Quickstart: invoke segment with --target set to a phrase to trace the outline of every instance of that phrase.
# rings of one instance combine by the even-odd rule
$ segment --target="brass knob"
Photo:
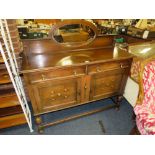
[[[52,102],[53,101],[57,99],[52,98]]]
[[[74,75],[77,75],[77,72],[75,71],[73,71]]]
[[[54,94],[54,91],[51,91],[51,94]]]
[[[122,69],[130,67],[127,65],[120,64],[120,66]]]
[[[85,84],[84,88],[87,89],[87,85]]]
[[[99,66],[96,68],[97,72],[101,72],[101,68]]]
[[[44,79],[45,81],[45,75],[42,74],[41,76],[43,81]]]
[[[67,89],[65,87],[64,91],[67,92]]]
[[[56,94],[59,96],[61,96],[61,93]]]

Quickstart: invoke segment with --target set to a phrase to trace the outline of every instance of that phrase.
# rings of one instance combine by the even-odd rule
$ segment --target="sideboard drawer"
[[[28,78],[30,82],[30,83],[37,82],[45,81],[47,80],[59,78],[70,77],[80,76],[85,74],[85,66],[81,66],[79,67],[70,67],[64,68],[50,69],[46,71],[41,71],[33,73],[29,73]]]
[[[103,72],[112,70],[110,71],[112,71],[116,69],[122,69],[129,68],[130,67],[130,63],[127,61],[120,61],[118,62],[109,62],[96,64],[90,65],[88,67],[88,74],[93,74]]]

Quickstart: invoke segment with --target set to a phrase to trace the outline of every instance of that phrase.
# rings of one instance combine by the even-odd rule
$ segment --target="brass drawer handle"
[[[84,89],[87,89],[87,85],[85,83]]]
[[[43,74],[41,76],[43,81],[44,79],[45,81],[45,75]]]
[[[54,94],[54,91],[51,91],[51,94]]]
[[[64,91],[67,92],[69,90],[65,88]]]
[[[64,98],[68,98],[68,96],[64,96]]]
[[[102,71],[100,67],[97,67],[96,70],[97,72],[101,72]]]
[[[74,70],[73,73],[76,77],[77,73],[76,70],[75,72]]]
[[[127,68],[130,66],[121,64],[120,66],[122,69]]]
[[[61,96],[61,93],[56,94],[59,96]]]
[[[87,86],[85,82],[84,89],[84,98],[86,98],[86,96]]]

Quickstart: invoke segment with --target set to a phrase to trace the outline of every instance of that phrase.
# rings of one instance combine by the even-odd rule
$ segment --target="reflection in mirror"
[[[93,60],[91,58],[89,55],[85,54],[73,54],[68,56],[67,56],[63,58],[59,61],[58,61],[57,65],[61,66],[72,65],[74,61],[75,64],[75,62],[80,63],[87,63]]]
[[[80,24],[67,24],[69,25],[65,25],[61,27],[60,27],[54,31],[54,38],[57,42],[62,43],[67,43],[72,42],[70,43],[77,42],[85,42],[90,39],[93,39],[95,35],[95,33],[89,26]]]

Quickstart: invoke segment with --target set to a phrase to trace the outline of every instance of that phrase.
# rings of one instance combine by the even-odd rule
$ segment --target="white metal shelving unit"
[[[11,38],[8,26],[7,21],[6,19],[0,19],[0,33],[3,40],[3,43],[0,42],[0,51],[2,55],[4,62],[8,71],[9,75],[14,87],[16,93],[20,103],[25,116],[27,122],[31,133],[32,131],[33,133],[32,122],[31,112],[30,110],[27,102],[26,97],[23,86],[21,78],[19,75],[19,68],[16,60],[16,56],[14,50],[13,44]]]

